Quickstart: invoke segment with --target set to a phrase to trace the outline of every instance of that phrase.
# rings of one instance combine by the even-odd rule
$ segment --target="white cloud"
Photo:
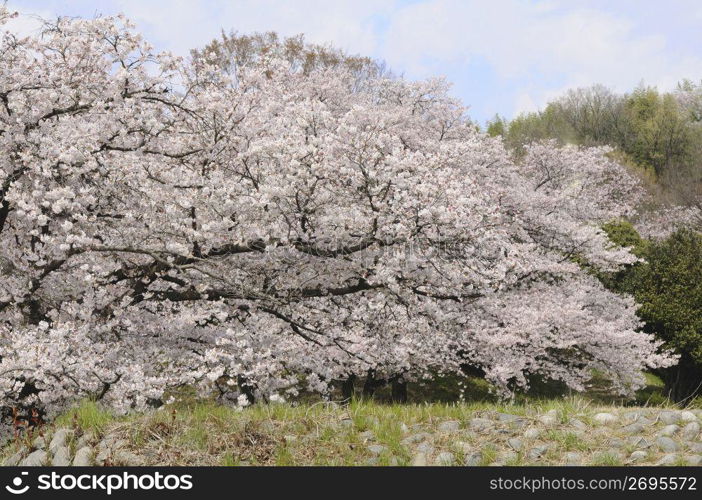
[[[488,4],[477,0],[433,0],[409,5],[393,15],[386,37],[387,43],[383,50],[391,66],[405,67],[415,75],[429,74],[444,63],[477,60],[486,61],[502,80],[538,79],[542,82],[557,81],[557,88],[602,83],[621,91],[629,89],[643,78],[647,83],[669,88],[681,78],[702,74],[702,60],[698,55],[670,53],[665,37],[659,34],[637,34],[633,21],[602,11],[584,8],[573,8],[571,4],[557,1],[530,3],[513,0],[494,0]],[[548,85],[532,91],[522,90],[515,96],[515,107],[524,109],[534,103],[539,107],[545,103],[544,99],[556,87]]]
[[[89,14],[110,8],[109,15],[121,11],[134,20],[150,41],[158,47],[186,55],[190,48],[204,45],[223,29],[247,32],[272,30],[288,36],[303,33],[309,41],[332,44],[348,51],[385,59],[395,71],[413,77],[450,73],[457,76],[470,63],[477,62],[493,71],[505,91],[498,99],[511,101],[515,110],[540,108],[551,98],[566,88],[601,83],[620,91],[629,90],[643,79],[648,84],[669,88],[683,77],[699,78],[702,73],[702,59],[691,45],[689,51],[671,49],[663,28],[652,24],[642,31],[640,27],[642,2],[634,2],[616,13],[593,7],[591,3],[560,0],[530,1],[510,0],[429,0],[407,3],[396,0],[297,0],[293,1],[257,0],[208,1],[204,0],[114,0],[96,7],[85,7]],[[695,2],[685,4],[691,18],[702,15],[702,11]],[[14,21],[20,30],[31,30],[31,21]],[[466,75],[463,87],[471,87],[470,75]],[[456,88],[458,92],[467,95],[467,89]],[[39,15],[51,16],[51,12],[43,11]]]
[[[42,19],[47,19],[53,17],[53,13],[47,10],[28,10],[14,3],[7,3],[7,7],[10,12],[18,12],[20,15],[8,21],[4,28],[16,34],[21,37],[29,36],[38,32],[42,25]]]
[[[391,0],[358,0],[354,2],[334,2],[315,0],[300,0],[292,2],[268,0],[241,0],[233,2],[222,2],[213,8],[211,2],[184,0],[166,1],[118,0],[114,3],[140,26],[158,38],[160,42],[175,52],[186,53],[192,47],[201,46],[219,34],[221,30],[247,33],[257,31],[274,31],[287,36],[304,33],[308,40],[319,43],[330,43],[355,53],[373,53],[378,45],[378,36],[373,25],[374,17],[388,12],[395,2]]]

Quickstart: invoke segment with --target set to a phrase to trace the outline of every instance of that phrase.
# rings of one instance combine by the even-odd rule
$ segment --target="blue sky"
[[[702,1],[696,0],[590,0],[554,0],[532,1],[510,0],[195,0],[108,0],[100,1],[10,0],[9,7],[17,11],[47,17],[65,15],[89,17],[123,12],[132,19],[155,47],[185,55],[190,47],[200,47],[222,30],[244,32],[273,30],[285,35],[304,33],[309,41],[332,44],[344,50],[385,60],[395,72],[414,79],[443,74],[454,84],[453,93],[471,107],[470,115],[480,123],[497,113],[511,118],[520,112],[538,109],[568,88],[600,83],[623,92],[642,82],[669,90],[682,78],[702,80]],[[28,19],[15,22],[16,29],[32,29]]]

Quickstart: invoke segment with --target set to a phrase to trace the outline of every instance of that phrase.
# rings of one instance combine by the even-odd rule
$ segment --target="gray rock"
[[[397,457],[393,456],[388,460],[388,465],[391,466],[395,467],[399,465],[399,461]]]
[[[680,429],[681,428],[677,425],[673,424],[665,426],[659,433],[658,432],[659,436],[674,436]]]
[[[687,442],[686,445],[691,452],[702,454],[702,443],[692,442]]]
[[[611,425],[615,423],[619,420],[616,415],[609,413],[604,412],[594,415],[593,420],[597,423],[603,425]]]
[[[483,459],[482,453],[478,452],[472,452],[474,453],[469,453],[465,455],[464,460],[464,465],[469,466],[475,466],[480,465]]]
[[[2,465],[5,466],[17,466],[21,461],[25,453],[25,449],[20,449],[19,451],[5,459]]]
[[[454,447],[455,449],[464,453],[470,453],[474,448],[471,444],[463,441],[458,441],[454,443]]]
[[[536,460],[538,459],[548,451],[549,447],[545,445],[541,446],[536,446],[530,449],[527,453],[527,457],[531,460]]]
[[[77,450],[73,462],[72,466],[90,466],[92,463],[93,450],[89,446],[84,446]]]
[[[373,456],[366,460],[366,465],[371,466],[375,466],[379,464],[379,459],[377,456]]]
[[[426,466],[427,464],[427,458],[425,454],[423,453],[417,453],[413,458],[411,464],[413,466]]]
[[[507,423],[512,422],[521,421],[519,420],[524,420],[522,417],[515,415],[497,412],[496,417],[498,421]]]
[[[680,414],[681,420],[685,422],[695,422],[699,419],[698,418],[692,411],[682,411]]]
[[[49,450],[53,455],[60,448],[66,446],[68,438],[73,435],[73,430],[65,428],[60,428],[55,431],[49,445]]]
[[[66,446],[61,446],[55,451],[51,460],[51,466],[68,466],[71,464],[70,449]]]
[[[644,451],[640,450],[636,450],[631,454],[629,458],[630,462],[634,463],[642,461],[646,459],[648,454]]]
[[[401,441],[402,445],[406,446],[426,440],[432,438],[431,434],[425,433],[419,433],[408,436]]]
[[[364,441],[374,440],[375,439],[375,435],[373,431],[367,430],[369,431],[365,431],[358,434],[359,438],[360,438]]]
[[[105,465],[106,462],[112,458],[112,452],[109,448],[105,447],[101,449],[98,447],[98,452],[95,458],[95,463],[98,465]]]
[[[339,425],[346,428],[350,428],[353,427],[353,420],[348,418],[347,418],[340,420]]]
[[[523,447],[523,442],[521,439],[517,438],[512,438],[507,441],[508,444],[513,450],[518,451],[522,449]]]
[[[404,422],[400,424],[400,429],[403,434],[407,434],[409,432],[409,428]]]
[[[678,451],[679,447],[677,443],[669,437],[661,436],[656,439],[656,443],[659,448],[663,451],[669,453]]]
[[[449,452],[442,452],[437,455],[435,461],[435,465],[439,465],[448,466],[455,464],[455,457],[453,453]]]
[[[529,424],[529,422],[526,418],[515,415],[502,413],[497,413],[496,417],[499,422],[510,426],[514,428],[522,428]]]
[[[630,422],[634,422],[638,420],[643,417],[644,417],[644,412],[640,411],[636,410],[638,411],[629,411],[624,413],[623,416],[624,419]]]
[[[636,448],[642,449],[645,448],[649,448],[653,444],[644,438],[639,436],[633,436],[627,440],[628,443]]]
[[[128,450],[122,448],[115,451],[113,457],[113,461],[115,465],[128,466],[137,466],[142,465],[143,461],[139,456]]]
[[[569,424],[579,430],[584,430],[588,428],[587,424],[578,419],[570,419]]]
[[[98,451],[109,450],[113,447],[114,443],[114,438],[108,436],[99,441],[97,445],[97,449]]]
[[[634,435],[640,434],[645,431],[644,430],[644,425],[638,422],[637,422],[630,424],[622,428],[622,431],[627,434]]]
[[[425,441],[425,442],[420,443],[417,447],[417,451],[424,454],[429,455],[434,452],[434,446],[430,444],[431,443]]]
[[[483,418],[473,418],[470,422],[469,426],[473,431],[483,432],[488,430],[492,428],[493,424],[490,420]]]
[[[372,453],[376,455],[378,455],[382,453],[387,450],[387,447],[382,445],[375,444],[367,447],[368,450]]]
[[[514,462],[518,460],[518,454],[512,451],[505,451],[507,452],[500,453],[496,460],[490,465],[495,466],[503,466],[511,462]]]
[[[447,433],[456,432],[460,429],[460,422],[453,420],[449,421],[445,421],[440,423],[437,427],[438,431]]]
[[[673,465],[677,463],[679,459],[677,455],[673,453],[668,453],[663,456],[657,463],[656,461],[656,465]]]
[[[539,429],[533,428],[529,428],[531,429],[527,429],[524,433],[524,437],[528,439],[536,439],[540,436],[541,432]]]
[[[689,465],[694,466],[698,466],[702,465],[702,456],[698,455],[687,455],[683,457],[684,461]]]
[[[47,465],[48,461],[48,455],[46,451],[42,450],[36,450],[26,457],[20,464],[22,466],[42,466]]]
[[[679,411],[661,411],[658,416],[659,421],[663,423],[668,425],[678,423],[681,419],[681,415]]]
[[[546,414],[539,417],[538,418],[539,421],[543,424],[547,426],[551,426],[556,425],[560,422],[560,420],[557,415],[551,414]]]
[[[682,431],[682,435],[683,439],[690,440],[695,439],[700,432],[700,424],[696,422],[691,422],[684,426]]]
[[[33,449],[45,449],[46,447],[46,441],[45,436],[41,435],[34,439],[32,446]]]
[[[612,438],[609,442],[610,446],[616,449],[623,448],[626,444],[622,439],[616,438]]]
[[[93,431],[87,431],[78,438],[76,442],[76,450],[87,446],[93,445],[97,441],[97,437]]]
[[[577,452],[567,452],[564,457],[565,461],[565,465],[581,465],[583,459],[581,454]]]

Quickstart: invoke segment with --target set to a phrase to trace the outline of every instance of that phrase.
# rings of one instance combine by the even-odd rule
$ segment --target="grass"
[[[99,434],[105,429],[106,425],[114,422],[116,418],[111,412],[96,403],[92,401],[86,400],[79,405],[60,416],[55,421],[55,427],[78,427],[84,430],[90,430]]]
[[[563,431],[549,430],[545,435],[545,440],[555,443],[559,448],[565,451],[584,451],[588,449],[588,446],[582,437],[571,431]]]
[[[621,459],[616,455],[607,451],[602,453],[596,454],[591,464],[591,465],[596,466],[617,466],[624,465]]]
[[[122,439],[150,465],[361,465],[369,463],[380,465],[409,465],[423,437],[411,445],[406,438],[425,432],[430,434],[430,443],[436,451],[452,451],[459,466],[467,455],[479,452],[481,466],[501,460],[510,465],[555,464],[563,463],[566,452],[578,452],[592,465],[617,465],[623,463],[619,454],[611,453],[613,439],[622,440],[615,429],[595,425],[592,416],[601,411],[624,413],[627,409],[604,399],[598,394],[549,396],[542,387],[542,394],[516,397],[513,401],[497,400],[485,394],[465,402],[443,402],[439,396],[434,402],[391,404],[375,401],[354,400],[347,405],[319,401],[315,403],[255,405],[243,410],[185,397],[177,403],[148,413],[117,416],[93,402],[86,401],[57,418],[46,432],[50,438],[51,428],[66,427],[76,429],[76,436],[86,432]],[[492,432],[488,435],[469,430],[472,418],[493,416],[498,412],[521,416],[528,424],[522,429],[511,428],[509,423],[499,424],[504,432]],[[540,427],[540,436],[524,440],[524,447],[514,455],[504,455],[512,450],[506,441],[511,437],[521,435],[529,427]],[[437,425],[446,420],[459,421],[460,430],[454,434],[437,432]],[[527,452],[531,446],[549,444],[547,452],[537,461],[529,459]],[[554,425],[544,425],[538,418],[549,412],[559,417]],[[571,425],[575,418],[591,427],[585,432],[578,431]],[[660,385],[658,379],[650,378],[648,400]],[[0,452],[3,458],[15,452],[17,448],[13,443]],[[368,448],[371,444],[385,447],[378,455]],[[620,450],[627,458],[633,448],[625,446]],[[647,462],[653,463],[659,458],[653,452]],[[415,398],[420,396],[421,387],[414,392]],[[662,406],[670,406],[665,399]]]

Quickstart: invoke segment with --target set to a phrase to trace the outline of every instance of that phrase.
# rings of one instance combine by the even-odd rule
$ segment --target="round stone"
[[[678,461],[679,459],[677,455],[673,453],[668,453],[663,456],[656,464],[657,465],[675,465]]]
[[[448,433],[453,432],[457,432],[460,428],[460,422],[456,421],[446,421],[440,423],[437,428],[440,432],[444,432]]]
[[[417,453],[413,458],[411,464],[413,466],[426,466],[427,464],[427,458],[425,454],[423,453]]]
[[[676,434],[680,429],[680,427],[679,426],[675,424],[671,424],[664,427],[659,433],[660,436],[672,436]]]
[[[417,447],[417,451],[424,454],[429,455],[434,452],[434,446],[433,446],[428,442],[422,442],[424,443],[420,443]]]
[[[679,411],[661,411],[658,417],[661,422],[668,425],[678,423],[681,419],[681,415]]]
[[[528,439],[536,439],[540,436],[541,432],[539,429],[533,428],[529,428],[531,429],[527,429],[524,433],[524,437]]]
[[[487,419],[483,418],[473,418],[469,425],[471,429],[479,432],[489,430],[493,425],[491,421]]]
[[[469,466],[475,466],[479,465],[482,461],[483,460],[482,453],[478,452],[472,452],[474,453],[469,453],[465,455],[464,460],[464,465]]]
[[[527,457],[532,460],[536,460],[540,458],[541,456],[545,454],[548,449],[548,446],[537,446],[530,449],[527,454]]]
[[[518,451],[522,449],[523,445],[523,443],[521,439],[517,438],[512,438],[507,441],[507,442],[510,447],[516,451]]]
[[[453,453],[449,452],[442,452],[437,455],[435,462],[436,465],[440,465],[447,466],[453,465],[455,461],[455,457]]]
[[[669,437],[662,436],[657,438],[656,443],[659,448],[663,451],[669,453],[678,451],[679,447],[675,441]]]
[[[88,446],[84,446],[77,451],[73,460],[73,466],[90,466],[93,453],[92,449]]]
[[[693,412],[689,411],[682,411],[680,414],[681,420],[685,422],[696,422],[698,419],[696,415]]]
[[[546,426],[553,426],[558,424],[560,420],[559,419],[556,415],[550,414],[546,414],[541,416],[537,419]]]
[[[69,448],[65,446],[61,446],[55,451],[51,461],[51,466],[69,466],[71,463],[70,452]]]
[[[359,433],[359,438],[365,441],[367,441],[375,439],[375,435],[373,431],[368,430],[363,432]]]
[[[691,422],[684,426],[681,434],[683,438],[687,440],[691,440],[695,439],[700,432],[700,424],[696,422]]]
[[[20,466],[43,466],[47,464],[48,460],[48,454],[43,450],[36,450],[25,458],[21,463],[20,461]]]
[[[618,421],[618,417],[610,413],[599,413],[594,416],[593,419],[596,423],[603,425],[610,425],[615,423]]]
[[[388,448],[382,445],[375,444],[367,447],[368,451],[369,451],[373,454],[378,455],[382,453]]]

